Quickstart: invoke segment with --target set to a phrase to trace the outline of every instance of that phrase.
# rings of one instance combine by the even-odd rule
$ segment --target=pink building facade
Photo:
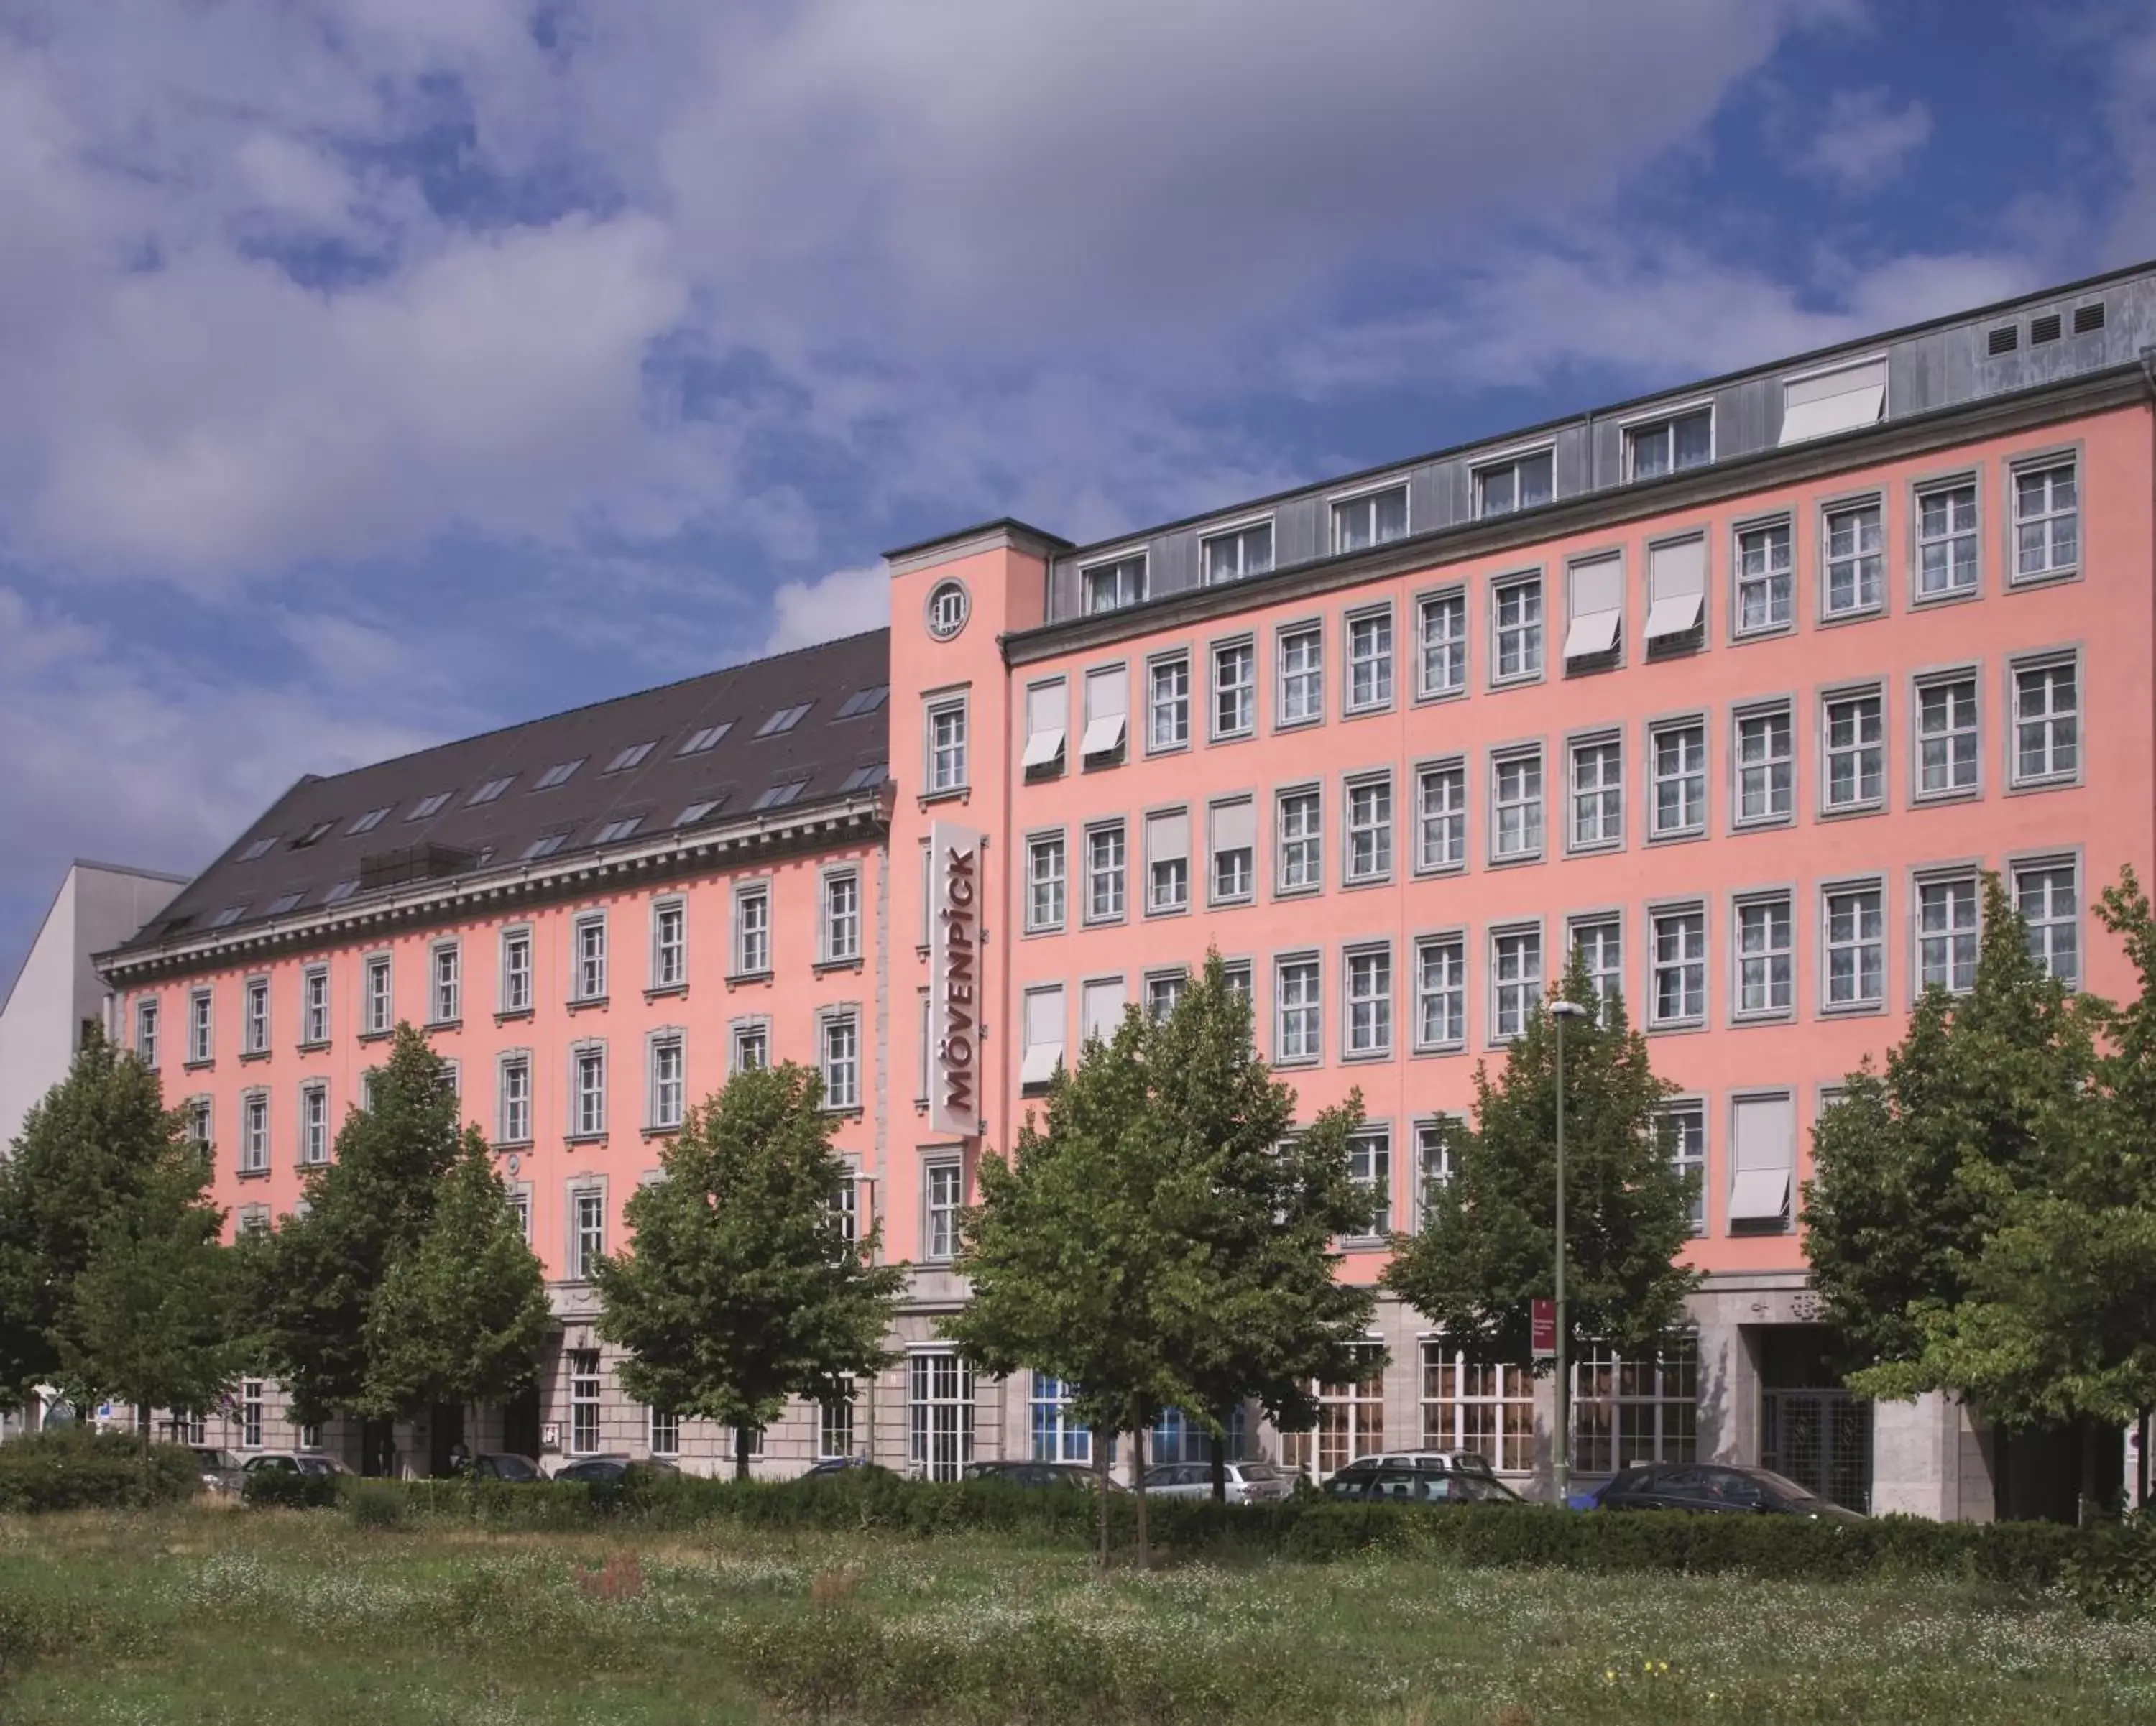
[[[583,1257],[620,1245],[619,1210],[680,1114],[750,1058],[821,1064],[865,1217],[915,1275],[891,1368],[844,1407],[795,1409],[763,1441],[774,1473],[840,1453],[946,1474],[972,1457],[1088,1455],[1050,1380],[975,1381],[936,1333],[965,1292],[948,1262],[979,1156],[1004,1151],[1049,1075],[1129,1006],[1160,1007],[1214,947],[1250,991],[1260,1047],[1312,1110],[1358,1092],[1368,1119],[1357,1155],[1396,1231],[1416,1227],[1425,1183],[1444,1177],[1435,1135],[1576,949],[1647,1032],[1656,1068],[1676,1083],[1668,1144],[1702,1179],[1692,1334],[1656,1361],[1585,1360],[1576,1374],[1575,1474],[1651,1459],[1760,1462],[1864,1506],[1959,1518],[1991,1512],[1987,1439],[1958,1408],[1854,1403],[1825,1371],[1797,1224],[1812,1123],[1845,1073],[1896,1041],[1922,988],[1967,985],[1984,870],[2000,873],[2046,961],[2078,986],[2115,994],[2130,980],[2087,907],[2123,866],[2156,868],[2150,387],[2139,354],[2156,322],[2156,281],[2136,271],[1084,547],[1006,520],[891,554],[891,629],[296,788],[106,968],[119,1026],[203,1116],[237,1225],[273,1227],[362,1088],[374,1038],[400,1018],[426,1026],[501,1156],[554,1282],[562,1337],[535,1407],[474,1412],[475,1437],[522,1448],[718,1457],[728,1440],[629,1405],[593,1334]],[[1364,1381],[1326,1388],[1317,1431],[1237,1438],[1323,1472],[1378,1447],[1475,1447],[1525,1486],[1548,1476],[1553,1397],[1524,1368],[1470,1367],[1413,1311],[1384,1300]],[[978,1120],[942,1107],[950,1050],[932,1014],[937,823],[979,836]],[[274,1387],[263,1387],[236,1437],[283,1437]],[[1348,1276],[1378,1278],[1385,1230],[1345,1245]],[[1200,1450],[1173,1420],[1156,1440],[1168,1461]]]

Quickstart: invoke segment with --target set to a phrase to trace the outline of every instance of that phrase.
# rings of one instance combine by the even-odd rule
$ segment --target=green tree
[[[432,1216],[416,1247],[393,1260],[367,1316],[366,1405],[382,1413],[414,1413],[435,1406],[505,1402],[534,1383],[552,1319],[541,1263],[528,1245],[484,1138],[475,1129],[467,1129],[456,1162],[438,1179]]]
[[[81,1278],[115,1229],[125,1230],[162,1181],[185,1138],[180,1117],[164,1109],[157,1075],[92,1028],[87,1032],[64,1079],[30,1109],[8,1155],[0,1160],[0,1386],[18,1400],[40,1383],[60,1383],[69,1373],[68,1347]],[[79,1375],[89,1361],[78,1352],[74,1361],[77,1406],[110,1386],[83,1383]]]
[[[1561,983],[1561,997],[1590,1009],[1563,1029],[1565,1080],[1567,1358],[1578,1360],[1589,1339],[1631,1355],[1648,1355],[1680,1326],[1698,1273],[1675,1262],[1691,1238],[1696,1181],[1676,1170],[1662,1134],[1661,1112],[1675,1088],[1653,1073],[1645,1039],[1630,1025],[1620,996],[1598,997],[1584,960],[1576,951]],[[1496,1079],[1478,1066],[1473,1124],[1455,1124],[1447,1134],[1450,1175],[1427,1191],[1422,1232],[1399,1239],[1384,1282],[1445,1333],[1446,1344],[1476,1363],[1514,1364],[1531,1358],[1532,1302],[1553,1293],[1555,1239],[1556,1026],[1545,1004],[1536,1007]]]
[[[836,1119],[821,1108],[821,1080],[810,1070],[791,1064],[736,1074],[714,1099],[692,1111],[662,1158],[663,1178],[640,1189],[624,1208],[633,1237],[629,1250],[602,1258],[593,1273],[603,1304],[598,1334],[630,1352],[619,1375],[629,1394],[649,1406],[715,1420],[735,1428],[737,1477],[747,1478],[754,1434],[778,1416],[790,1394],[824,1401],[844,1396],[849,1376],[874,1372],[886,1359],[884,1343],[906,1276],[903,1268],[874,1264],[878,1230],[850,1241],[833,1196],[851,1172],[830,1149]]]

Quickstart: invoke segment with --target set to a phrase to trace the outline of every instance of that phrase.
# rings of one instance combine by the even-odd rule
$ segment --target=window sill
[[[1796,824],[1794,812],[1732,822],[1728,830],[1731,836],[1753,832],[1787,831]]]
[[[2073,789],[2080,786],[2082,781],[2077,774],[2073,776],[2062,776],[2012,782],[2007,788],[2007,795],[2016,796]]]
[[[1416,1059],[1459,1056],[1467,1052],[1465,1040],[1454,1042],[1416,1047],[1412,1052],[1412,1058]]]
[[[1390,887],[1393,883],[1392,874],[1388,873],[1344,879],[1341,884],[1341,890],[1346,892]]]
[[[362,1043],[385,1042],[390,1039],[394,1033],[389,1030],[372,1030],[361,1032],[357,1040]]]
[[[1647,1034],[1656,1037],[1699,1033],[1709,1029],[1705,1018],[1687,1018],[1667,1022],[1651,1022],[1645,1027]]]
[[[1124,926],[1127,921],[1127,915],[1121,914],[1096,917],[1089,917],[1085,919],[1083,925],[1086,929],[1099,929]]]
[[[864,1118],[864,1106],[857,1104],[845,1106],[820,1106],[819,1112],[825,1116],[844,1120],[859,1120]]]
[[[1487,692],[1492,694],[1514,689],[1540,686],[1545,680],[1545,673],[1539,671],[1532,673],[1500,679],[1493,679],[1487,686]]]
[[[1317,1068],[1322,1065],[1321,1058],[1300,1056],[1286,1057],[1276,1058],[1271,1063],[1275,1068],[1283,1070],[1306,1070]]]
[[[2080,579],[2083,571],[2078,565],[2063,569],[2049,570],[2038,573],[2012,575],[2007,582],[2005,591],[2013,592],[2039,588]]]
[[[603,995],[572,999],[565,1004],[567,1011],[572,1015],[582,1012],[604,1009],[609,1005],[609,996]]]
[[[1466,873],[1468,865],[1463,861],[1445,863],[1427,866],[1419,866],[1411,873],[1414,879],[1433,879],[1460,875]]]
[[[594,1134],[565,1134],[563,1141],[566,1147],[586,1147],[592,1146],[604,1147],[608,1143],[608,1135],[605,1131]]]
[[[1142,914],[1147,920],[1152,920],[1188,915],[1190,906],[1186,903],[1179,904],[1147,907]]]
[[[422,1027],[429,1032],[461,1031],[463,1022],[460,1017],[456,1018],[429,1021]]]
[[[1341,1251],[1347,1253],[1365,1253],[1389,1251],[1393,1242],[1389,1235],[1374,1235],[1364,1237],[1343,1237],[1337,1243]]]
[[[644,999],[649,1003],[662,998],[676,998],[685,997],[689,992],[686,982],[649,987],[644,991]]]
[[[1323,891],[1322,885],[1278,885],[1273,891],[1274,900],[1298,900],[1320,896]]]
[[[682,1124],[678,1123],[671,1125],[645,1124],[639,1129],[640,1140],[647,1143],[657,1138],[671,1138],[680,1134],[683,1129]]]
[[[1187,739],[1181,741],[1148,745],[1144,752],[1146,758],[1152,759],[1188,754],[1192,746]]]
[[[1841,807],[1821,809],[1817,818],[1823,822],[1832,822],[1877,816],[1887,812],[1883,800]]]
[[[1755,628],[1733,631],[1730,638],[1732,646],[1788,638],[1797,633],[1794,622],[1788,623],[1764,626]]]
[[[970,786],[960,786],[938,791],[921,792],[917,796],[917,806],[923,810],[938,805],[950,803],[965,804],[970,802]]]
[[[1247,893],[1231,897],[1210,899],[1207,906],[1208,910],[1224,911],[1248,907],[1255,902],[1253,896]]]
[[[1321,727],[1324,723],[1323,716],[1313,716],[1277,719],[1271,728],[1275,735],[1302,732]]]
[[[214,1070],[215,1063],[214,1058],[187,1061],[182,1063],[182,1071],[187,1073],[208,1072]]]
[[[266,1048],[242,1051],[238,1058],[242,1064],[251,1064],[269,1061],[272,1057],[272,1051]]]
[[[731,974],[724,980],[729,990],[752,984],[769,984],[773,981],[774,973],[767,969],[757,971]]]
[[[1883,618],[1887,615],[1884,605],[1880,604],[1830,614],[1823,614],[1818,618],[1815,627],[1830,628]]]
[[[1822,1004],[1817,1010],[1819,1017],[1838,1019],[1881,1016],[1887,1010],[1883,1001],[1858,1002]]]
[[[530,1150],[534,1147],[535,1141],[528,1137],[520,1139],[506,1140],[494,1141],[491,1148],[497,1153],[519,1153]]]
[[[1980,801],[1983,794],[1980,786],[1913,793],[1910,807],[1917,808],[1964,804]]]
[[[258,1181],[265,1181],[270,1179],[271,1171],[267,1168],[256,1169],[242,1169],[236,1171],[237,1179],[242,1182]]]
[[[1928,610],[1978,601],[1983,597],[1980,579],[1979,584],[1965,591],[1952,591],[1928,595],[1912,593],[1910,597],[1908,605],[1910,611]]]
[[[1538,850],[1535,852],[1509,856],[1492,856],[1488,861],[1486,867],[1494,869],[1514,868],[1542,863],[1545,859],[1543,853]]]
[[[493,1017],[497,1026],[516,1021],[531,1021],[534,1017],[534,1008],[527,1007],[499,1010]]]
[[[1209,735],[1207,740],[1208,747],[1228,746],[1256,740],[1256,733],[1254,728]]]
[[[1442,689],[1419,691],[1414,699],[1414,705],[1420,706],[1463,699],[1468,692],[1464,685]]]
[[[1391,1050],[1343,1053],[1339,1058],[1339,1064],[1345,1066],[1364,1066],[1389,1063],[1394,1058]]]
[[[302,1053],[311,1053],[326,1051],[333,1046],[329,1039],[317,1039],[311,1041],[302,1041],[295,1045],[296,1052]]]
[[[1708,836],[1707,831],[1703,827],[1664,833],[1649,833],[1646,843],[1650,847],[1658,848],[1705,840]]]
[[[1771,1027],[1784,1027],[1796,1022],[1794,1007],[1731,1015],[1727,1022],[1727,1029],[1737,1030]]]
[[[865,969],[865,960],[859,955],[851,957],[821,960],[816,962],[812,968],[814,973],[819,976],[842,973],[862,973]]]

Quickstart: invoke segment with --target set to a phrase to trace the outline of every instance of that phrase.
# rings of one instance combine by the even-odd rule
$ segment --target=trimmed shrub
[[[410,1507],[406,1495],[388,1481],[371,1479],[354,1480],[342,1496],[346,1514],[355,1528],[377,1531],[398,1529],[405,1525]]]
[[[92,1508],[140,1508],[185,1499],[201,1489],[201,1463],[192,1452],[182,1447],[154,1443],[145,1451],[136,1436],[69,1427],[26,1436],[0,1445],[0,1511],[33,1513]]]
[[[242,1489],[242,1502],[250,1507],[307,1509],[335,1507],[341,1500],[342,1477],[334,1474],[311,1475],[282,1470],[259,1469],[245,1472]]]

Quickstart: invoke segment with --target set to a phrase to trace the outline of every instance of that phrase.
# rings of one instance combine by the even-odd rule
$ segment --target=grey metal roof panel
[[[690,804],[722,796],[710,820],[752,812],[758,795],[776,783],[803,781],[788,807],[800,807],[850,791],[850,775],[888,760],[888,699],[842,717],[850,697],[888,686],[889,630],[878,629],[510,726],[331,776],[303,776],[120,951],[153,945],[174,934],[247,924],[321,906],[337,883],[382,876],[400,866],[451,873],[460,853],[468,868],[514,863],[542,835],[563,834],[557,855],[591,848],[607,822],[640,815],[635,840],[669,829]],[[681,745],[701,730],[724,722],[731,727],[711,748],[685,756]],[[808,710],[786,731],[757,735],[773,713],[805,703]],[[563,783],[542,790],[537,783],[550,767],[573,760],[582,764]],[[654,747],[632,767],[607,771],[622,751],[643,742]],[[490,780],[512,781],[495,799],[475,805],[472,795]],[[354,833],[354,823],[375,809],[388,811],[371,829]],[[448,800],[430,814],[414,813],[440,793]],[[311,844],[299,843],[325,822],[330,829]],[[217,921],[234,907],[244,908],[227,924]]]

